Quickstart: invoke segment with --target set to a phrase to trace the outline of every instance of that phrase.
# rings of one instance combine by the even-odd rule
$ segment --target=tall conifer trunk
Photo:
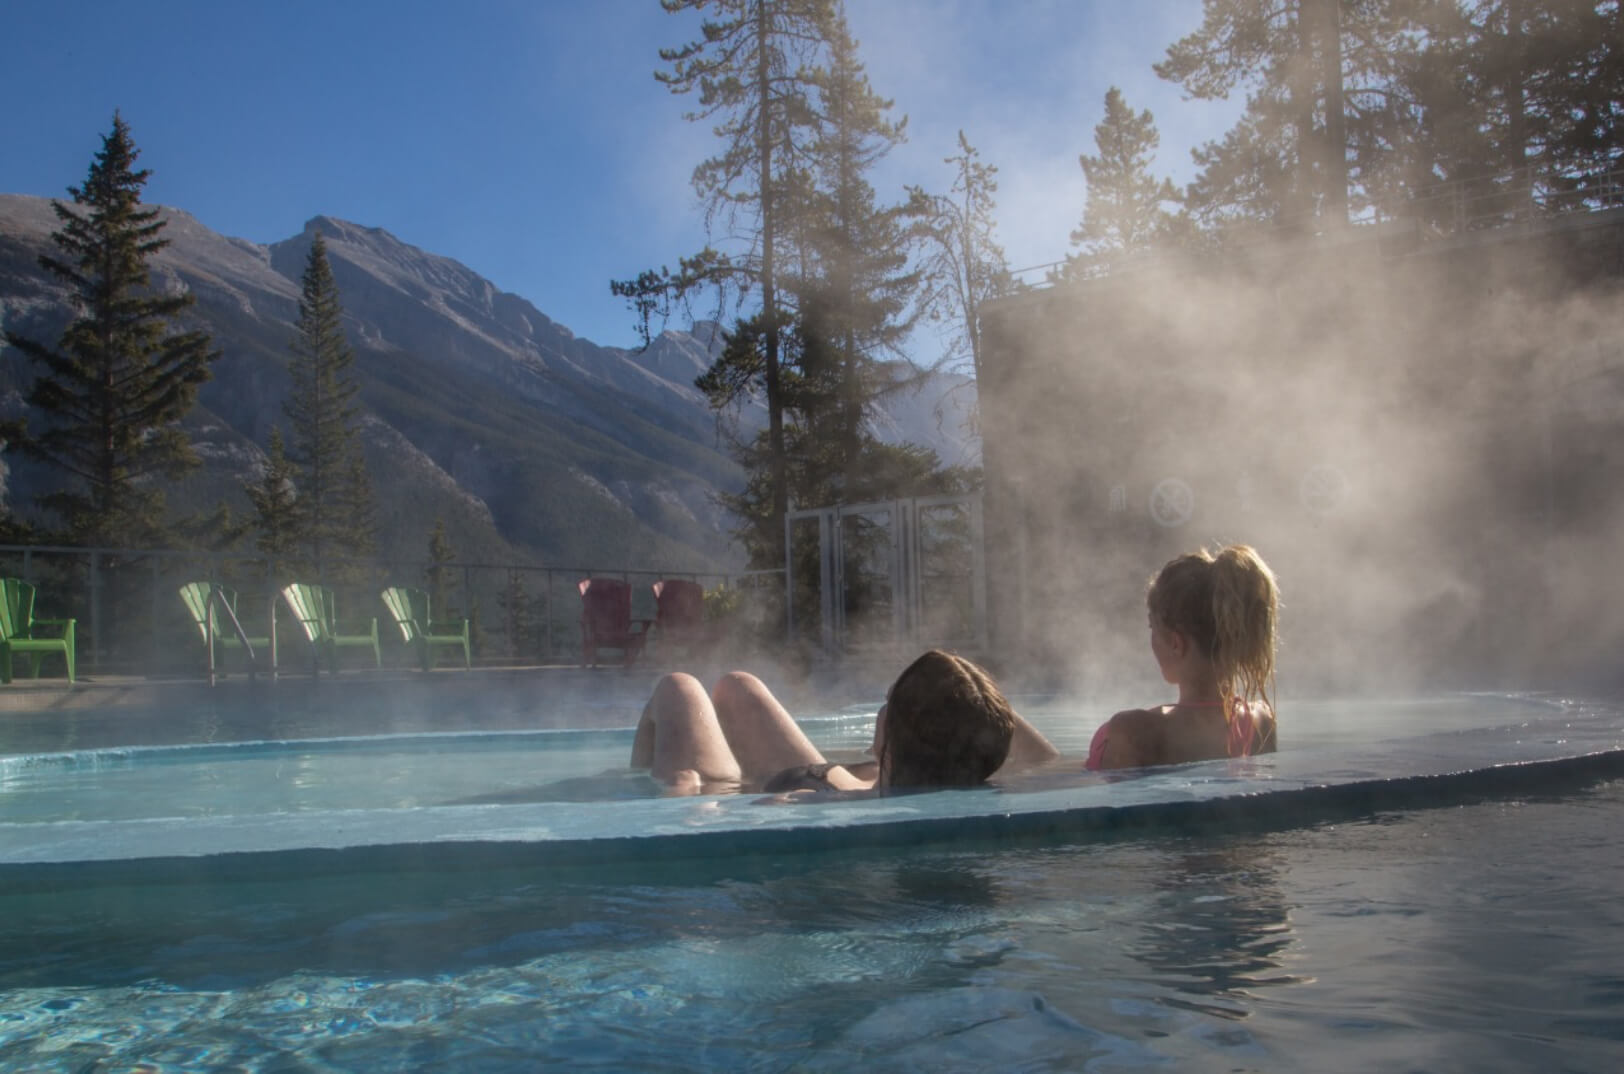
[[[769,56],[770,31],[766,0],[757,0],[756,23],[758,51],[756,76],[759,99],[759,185],[762,222],[762,271],[763,311],[765,315],[765,375],[767,390],[774,519],[781,525],[787,513],[788,499],[788,476],[784,435],[780,364],[781,345],[774,272],[775,215],[773,200],[771,99]]]
[[[1340,0],[1316,0],[1320,7],[1319,43],[1325,110],[1324,139],[1324,217],[1333,228],[1345,226],[1348,219],[1348,189],[1347,144],[1342,63]]]
[[[1516,201],[1514,210],[1519,216],[1526,211],[1532,195],[1532,177],[1523,171],[1527,161],[1527,111],[1526,106],[1527,48],[1524,30],[1524,0],[1506,0],[1505,15],[1508,60],[1503,88],[1507,119],[1506,164],[1513,174],[1512,189]]]

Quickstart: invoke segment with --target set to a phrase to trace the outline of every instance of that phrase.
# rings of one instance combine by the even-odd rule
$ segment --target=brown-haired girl
[[[990,676],[974,662],[934,649],[918,658],[898,676],[877,716],[873,762],[849,765],[828,763],[762,681],[744,671],[725,674],[710,695],[692,676],[676,672],[661,678],[640,720],[632,750],[631,767],[647,769],[675,793],[722,793],[741,790],[780,792],[800,790],[860,791],[978,786],[1008,759],[1017,730],[1036,735],[1015,712]]]
[[[1094,736],[1087,764],[1092,770],[1181,763],[1270,752],[1276,750],[1276,721],[1269,698],[1274,676],[1278,590],[1273,573],[1253,548],[1234,544],[1214,554],[1205,549],[1171,560],[1152,581],[1147,596],[1151,646],[1165,681],[1178,687],[1178,700],[1173,704],[1116,713]]]

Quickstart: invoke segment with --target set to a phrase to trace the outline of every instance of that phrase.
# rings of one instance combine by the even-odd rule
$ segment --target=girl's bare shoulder
[[[1166,719],[1173,707],[1169,705],[1159,705],[1154,707],[1122,710],[1112,715],[1108,721],[1115,729],[1119,728],[1129,730],[1149,724],[1154,721],[1161,721]]]
[[[1153,708],[1133,709],[1118,711],[1107,722],[1107,735],[1104,747],[1103,768],[1135,767],[1154,762],[1160,752],[1159,743],[1164,736],[1163,730],[1166,720],[1166,705]]]
[[[1258,702],[1251,708],[1256,728],[1255,736],[1256,744],[1255,753],[1271,753],[1277,751],[1278,745],[1277,719],[1273,710],[1266,703]]]

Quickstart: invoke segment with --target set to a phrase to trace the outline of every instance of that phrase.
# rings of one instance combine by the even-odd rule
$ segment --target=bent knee
[[[769,693],[764,683],[753,674],[743,671],[732,671],[720,676],[712,690],[711,695],[718,707],[750,698],[758,698]]]
[[[683,699],[706,696],[702,685],[693,675],[683,672],[672,672],[664,675],[657,682],[651,694],[651,705],[659,709],[661,699]]]

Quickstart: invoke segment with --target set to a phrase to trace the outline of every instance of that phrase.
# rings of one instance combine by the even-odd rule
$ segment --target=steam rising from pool
[[[1145,644],[1142,595],[1145,579],[1169,557],[1203,544],[1250,542],[1275,566],[1283,588],[1281,687],[1289,695],[1390,691],[1439,685],[1490,688],[1617,686],[1624,633],[1624,574],[1616,566],[1617,535],[1624,527],[1624,304],[1608,265],[1616,265],[1617,224],[1596,215],[1556,234],[1495,233],[1394,245],[1369,227],[1341,237],[1268,237],[1253,248],[1210,259],[1195,256],[1139,265],[1082,285],[1061,285],[1003,302],[989,319],[990,354],[981,385],[987,460],[988,549],[995,627],[1016,638],[1009,659],[1064,668],[1063,679],[1088,696],[1161,697]]]

